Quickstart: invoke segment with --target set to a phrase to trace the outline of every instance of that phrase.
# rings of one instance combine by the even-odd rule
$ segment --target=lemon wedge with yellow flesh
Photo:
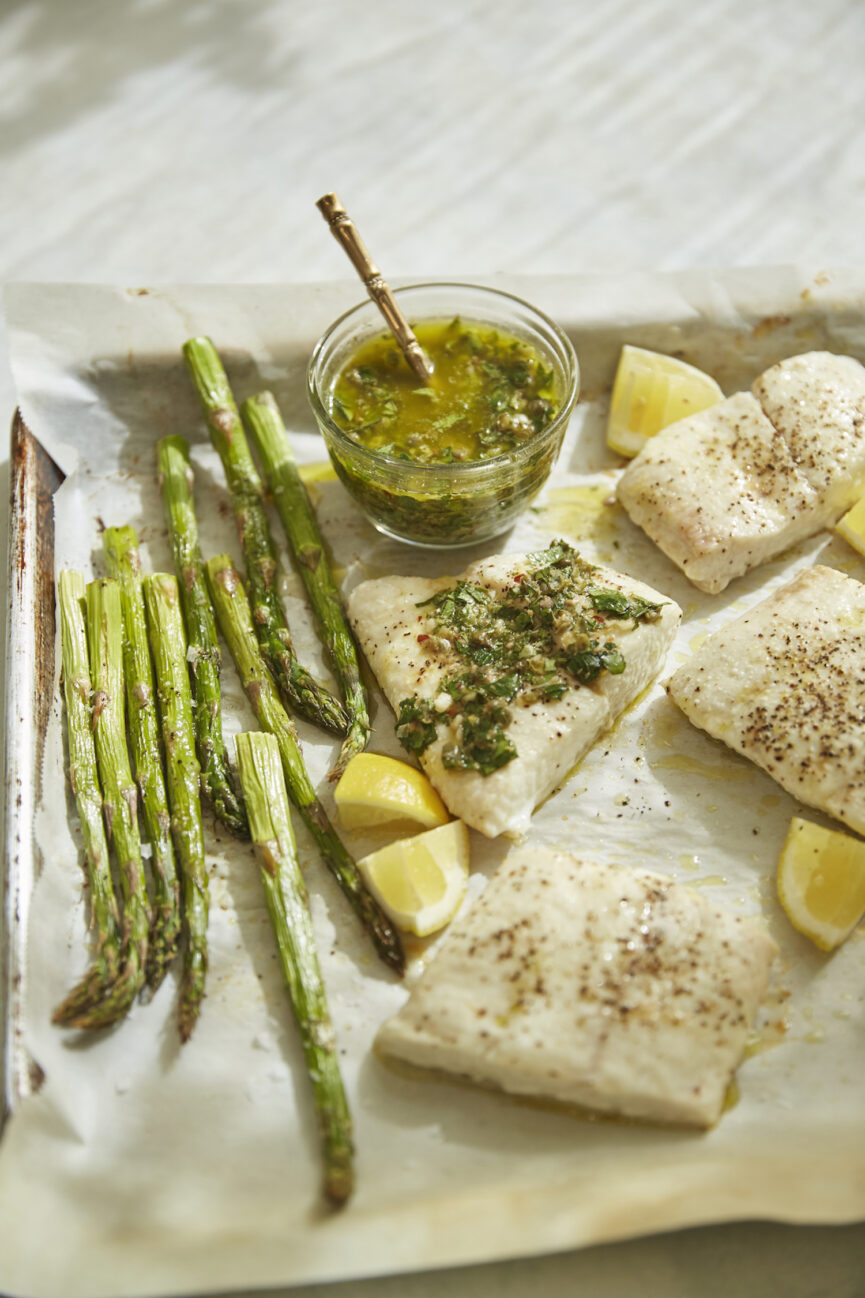
[[[606,437],[609,447],[622,455],[632,457],[639,453],[650,437],[674,422],[704,409],[722,399],[723,392],[713,378],[688,363],[667,355],[629,345],[623,345],[612,392]]]
[[[465,893],[469,868],[469,841],[467,828],[462,821],[455,820],[411,838],[400,840],[360,859],[357,864],[363,878],[375,898],[398,927],[422,937],[436,932],[452,919],[461,905]]]
[[[362,752],[350,760],[333,793],[341,824],[347,830],[367,829],[400,820],[408,820],[427,828],[443,825],[449,820],[447,809],[425,775],[417,769],[392,757]]]
[[[852,508],[845,513],[835,526],[835,530],[855,549],[865,555],[865,495]]]
[[[780,858],[777,881],[779,900],[794,927],[825,951],[832,950],[847,938],[865,913],[865,843],[842,832],[827,829],[800,818],[793,818]]]

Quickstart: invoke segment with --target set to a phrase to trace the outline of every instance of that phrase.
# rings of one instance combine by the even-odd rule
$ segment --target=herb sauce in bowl
[[[478,322],[463,320],[459,315],[448,322],[420,322],[415,333],[434,371],[429,385],[419,385],[391,335],[383,334],[362,344],[341,373],[331,396],[331,413],[338,424],[358,443],[377,452],[427,465],[486,460],[512,451],[547,427],[559,405],[553,369],[533,346],[524,340]]]
[[[487,540],[506,530],[544,484],[557,455],[578,391],[578,364],[570,341],[550,319],[514,295],[478,286],[442,283],[399,289],[395,291],[434,370],[428,384],[419,383],[392,337],[384,333],[374,304],[364,302],[335,322],[315,347],[308,370],[308,396],[338,477],[379,531],[414,545],[445,549]]]

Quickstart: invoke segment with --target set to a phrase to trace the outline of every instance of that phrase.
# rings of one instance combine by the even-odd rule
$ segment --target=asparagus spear
[[[181,873],[186,945],[180,991],[179,1026],[181,1041],[186,1042],[195,1026],[204,994],[207,965],[208,877],[205,860],[200,800],[200,768],[195,749],[191,694],[187,664],[187,650],[177,581],[172,575],[159,573],[143,578],[150,643],[155,667],[160,718],[166,755],[166,772],[172,828]]]
[[[177,952],[181,928],[180,899],[163,771],[140,567],[137,537],[132,527],[106,528],[103,543],[108,575],[120,581],[125,632],[124,663],[127,697],[127,717],[136,778],[141,797],[144,821],[152,852],[151,862],[154,886],[153,920],[149,939],[146,975],[148,985],[154,990],[160,985]]]
[[[230,650],[245,690],[262,728],[274,735],[278,743],[289,794],[325,861],[386,964],[401,974],[404,970],[404,956],[400,940],[392,923],[366,889],[355,864],[330,823],[309,779],[294,726],[281,703],[275,685],[259,650],[253,630],[251,610],[241,581],[228,555],[220,555],[207,561],[207,574],[220,631]]]
[[[330,656],[344,699],[349,718],[349,730],[330,778],[337,779],[351,758],[366,747],[370,736],[370,726],[366,694],[362,682],[354,640],[345,615],[320,532],[304,485],[300,477],[280,412],[272,393],[265,391],[246,400],[241,407],[243,418],[251,432],[302,580],[317,620],[321,637]]]
[[[113,844],[119,867],[124,904],[123,923],[124,944],[134,996],[145,981],[150,919],[137,819],[138,795],[129,764],[125,726],[123,659],[123,615],[120,585],[116,580],[104,579],[91,582],[85,587],[91,678],[94,689],[92,719],[99,774],[104,794],[104,812],[109,839]]]
[[[331,1201],[341,1205],[350,1195],[353,1182],[352,1123],[340,1073],[333,1029],[317,955],[306,889],[297,859],[278,744],[272,735],[259,732],[239,734],[235,740],[237,760],[247,804],[252,835],[259,857],[265,898],[311,1081],[324,1163],[324,1192]]]
[[[244,553],[256,634],[265,658],[290,707],[324,729],[344,736],[349,721],[341,704],[301,666],[294,651],[290,633],[276,587],[277,561],[264,506],[261,480],[256,470],[227,378],[216,349],[208,338],[193,338],[183,344],[184,357],[202,403],[212,443],[221,458],[231,494],[236,521]]]
[[[213,611],[206,588],[192,493],[193,477],[187,440],[180,436],[169,436],[158,442],[158,468],[186,631],[191,652],[194,702],[193,708],[197,750],[202,771],[204,788],[218,817],[229,830],[240,837],[248,837],[248,826],[242,801],[233,786],[222,734],[222,714],[220,688],[220,654]]]
[[[58,596],[61,630],[63,690],[66,710],[70,777],[83,834],[85,859],[90,885],[92,923],[96,933],[96,952],[89,971],[54,1012],[53,1022],[89,1029],[104,1026],[125,1015],[137,990],[135,970],[124,964],[119,914],[111,876],[93,732],[90,699],[92,691],[87,652],[84,603],[85,583],[81,572],[64,569],[58,576]]]

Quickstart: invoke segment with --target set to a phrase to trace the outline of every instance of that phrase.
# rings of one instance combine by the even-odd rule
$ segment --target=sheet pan
[[[24,462],[14,531],[28,556],[11,595],[9,726],[7,773],[7,1090],[15,1111],[0,1148],[0,1287],[11,1293],[69,1295],[190,1293],[389,1273],[544,1252],[704,1222],[760,1217],[797,1222],[851,1222],[865,1217],[865,976],[862,934],[829,960],[785,928],[771,889],[775,858],[795,802],[749,765],[690,728],[655,686],[535,817],[537,841],[590,843],[600,858],[652,864],[767,919],[783,953],[734,1104],[715,1131],[704,1135],[605,1122],[386,1069],[369,1051],[375,1026],[406,994],[371,959],[301,835],[301,850],[314,896],[314,915],[357,1125],[359,1189],[346,1213],[327,1217],[317,1203],[316,1154],[296,1042],[274,967],[251,858],[211,830],[214,959],[206,1015],[183,1054],[173,1041],[173,985],[114,1032],[82,1046],[49,1027],[48,1014],[85,959],[85,913],[68,797],[62,804],[62,743],[55,675],[48,497],[55,492],[58,561],[98,569],[99,522],[134,522],[153,567],[168,564],[147,444],[163,431],[185,431],[194,441],[206,549],[236,548],[226,528],[224,491],[176,358],[180,341],[192,332],[210,331],[223,349],[240,396],[266,380],[282,398],[302,460],[323,457],[302,397],[303,361],[318,333],[357,290],[344,286],[135,290],[24,285],[7,296],[13,362],[24,416],[55,460],[51,461],[16,427]],[[865,274],[785,269],[759,272],[501,282],[547,309],[568,328],[582,361],[584,398],[549,488],[501,547],[516,551],[562,532],[578,541],[588,556],[642,576],[684,604],[685,623],[668,668],[685,658],[696,638],[817,557],[863,578],[865,567],[842,542],[824,533],[714,598],[698,595],[616,510],[600,507],[615,479],[616,463],[603,446],[604,399],[623,340],[683,354],[733,391],[778,356],[820,345],[865,357]],[[453,571],[452,557],[417,555],[378,537],[349,505],[337,483],[317,487],[319,515],[346,584],[387,571]],[[283,592],[304,651],[315,661],[316,643],[287,565]],[[475,891],[507,848],[473,838]],[[388,708],[374,693],[376,748],[397,754]],[[330,747],[304,731],[310,766],[323,794]],[[226,673],[230,730],[250,722],[231,671]]]

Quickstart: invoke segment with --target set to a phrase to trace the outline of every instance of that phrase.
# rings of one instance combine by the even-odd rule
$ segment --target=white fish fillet
[[[852,358],[816,351],[780,362],[754,381],[753,394],[739,393],[656,434],[626,469],[617,486],[617,497],[631,517],[698,588],[713,594],[723,590],[730,581],[834,521],[860,495],[865,477],[865,369]]]
[[[799,470],[817,493],[829,521],[833,522],[858,498],[865,486],[865,368],[852,358],[825,352],[808,353],[785,360],[765,371],[753,384],[752,390],[766,414],[784,439]]]
[[[593,684],[571,688],[559,701],[512,707],[513,719],[508,731],[519,755],[492,774],[445,768],[441,753],[453,736],[451,726],[440,725],[438,739],[420,755],[420,763],[452,814],[491,838],[505,833],[518,838],[528,830],[532,811],[561,781],[628,704],[639,695],[662,668],[682,615],[677,605],[648,586],[624,576],[598,568],[599,584],[664,605],[654,622],[606,622],[603,634],[617,643],[627,662],[624,672],[615,676],[602,672]],[[461,579],[483,587],[496,597],[528,563],[528,555],[501,555],[472,565],[460,576],[435,579],[392,577],[371,580],[358,586],[348,598],[348,615],[369,664],[391,706],[397,711],[402,700],[413,695],[433,702],[439,695],[443,677],[465,666],[453,653],[425,648],[417,640],[432,633],[434,618],[430,609],[416,606]]]
[[[652,872],[591,863],[568,853],[526,847],[511,853],[468,912],[456,921],[444,944],[413,989],[405,1006],[380,1028],[375,1045],[383,1055],[450,1072],[515,1093],[544,1097],[627,1116],[707,1127],[719,1119],[727,1088],[741,1057],[778,949],[758,920],[733,915],[713,905],[705,895]]]
[[[818,496],[796,467],[786,444],[750,394],[740,393],[657,433],[628,467],[618,483],[617,496],[631,517],[698,588],[716,594],[734,578],[812,532]]]
[[[818,566],[806,571],[703,642],[690,661],[677,670],[666,685],[671,698],[694,724],[756,763],[799,800],[826,812],[865,835],[865,585],[828,567]]]

